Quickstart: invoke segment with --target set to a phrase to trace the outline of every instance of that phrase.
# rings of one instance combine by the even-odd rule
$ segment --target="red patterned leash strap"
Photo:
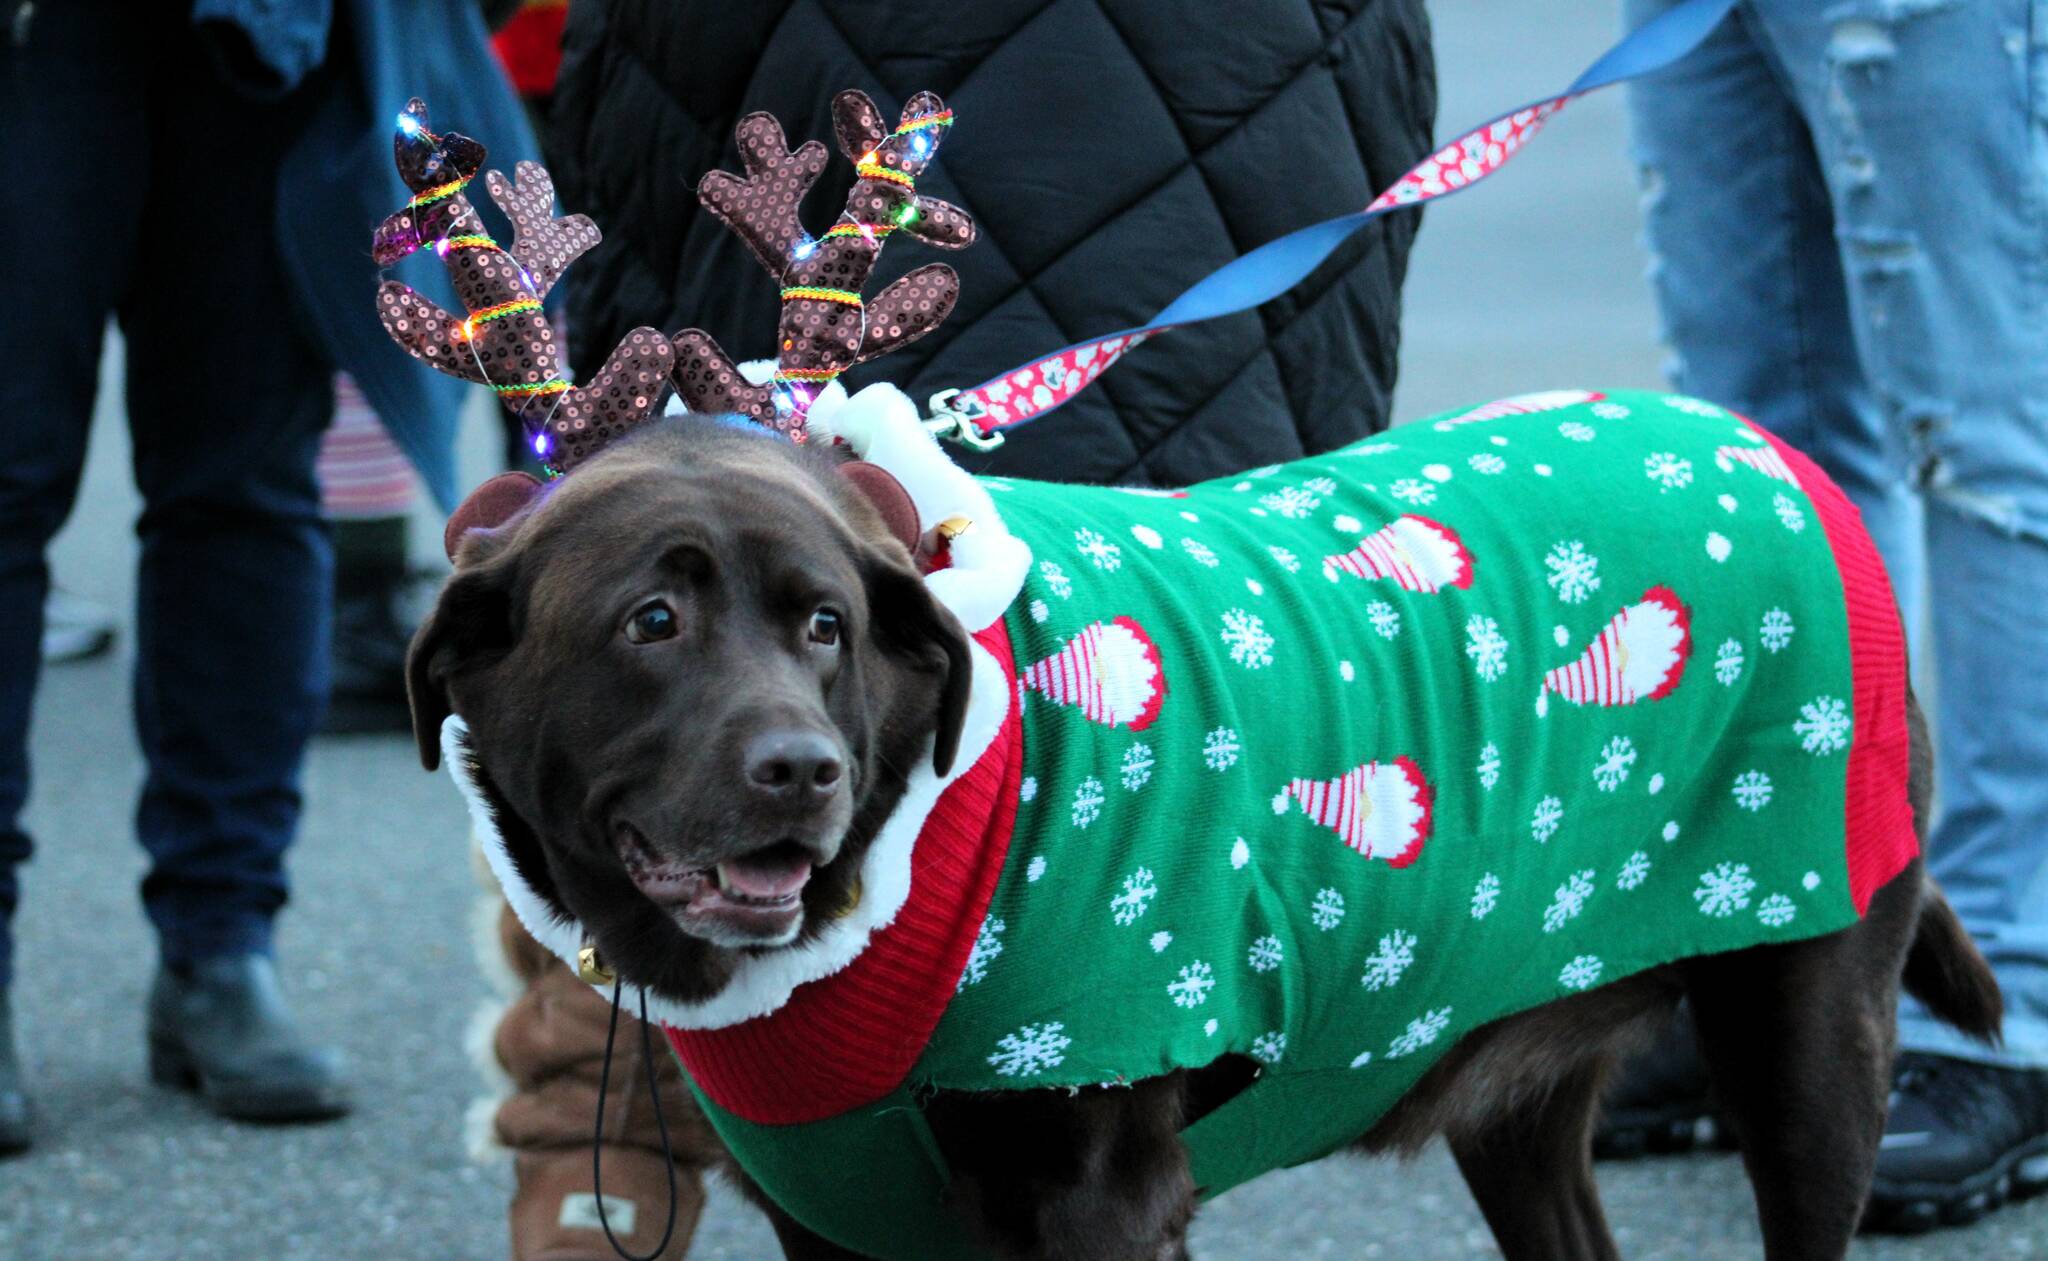
[[[1044,416],[1079,394],[1133,348],[1172,328],[1249,310],[1290,290],[1365,223],[1387,213],[1459,192],[1489,177],[1515,155],[1565,105],[1585,93],[1662,69],[1690,53],[1726,17],[1736,0],[1686,0],[1623,38],[1563,92],[1502,114],[1441,147],[1374,199],[1366,209],[1296,230],[1224,265],[1189,288],[1146,324],[1065,347],[969,389],[945,391],[931,397],[929,426],[936,433],[983,451],[1001,444],[1007,431]]]

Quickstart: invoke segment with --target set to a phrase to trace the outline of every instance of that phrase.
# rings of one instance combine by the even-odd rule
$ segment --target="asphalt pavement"
[[[291,996],[313,1030],[347,1048],[361,1105],[347,1121],[308,1129],[230,1126],[145,1081],[141,1008],[155,955],[134,891],[144,865],[130,828],[141,768],[128,713],[128,638],[114,656],[47,672],[33,734],[37,780],[28,818],[42,848],[26,879],[15,1003],[42,1115],[41,1142],[29,1157],[0,1164],[0,1261],[387,1261],[392,1258],[503,1259],[508,1167],[467,1157],[463,1115],[480,1088],[462,1044],[466,1023],[487,990],[472,959],[470,921],[476,894],[461,803],[446,778],[422,773],[404,736],[320,740],[307,763],[308,812],[291,867],[299,895],[282,922],[280,951]],[[1661,386],[1618,94],[1576,104],[1493,183],[1431,211],[1408,279],[1400,417],[1549,386]],[[1195,1225],[1195,1255],[1205,1261],[1322,1258],[1450,1259],[1499,1255],[1447,1155],[1438,1147],[1410,1165],[1343,1158],[1267,1177],[1210,1205]],[[1460,0],[1436,6],[1442,135],[1568,82],[1615,34],[1608,0]],[[1601,1189],[1625,1256],[1642,1259],[1755,1256],[1761,1252],[1746,1183],[1734,1157],[1712,1154],[1601,1167]],[[117,345],[109,360],[85,492],[53,555],[59,581],[130,616],[135,555]],[[1852,1254],[1863,1261],[2048,1256],[2048,1201],[2009,1210],[1974,1228],[1912,1240],[1861,1240]],[[758,1261],[778,1255],[760,1218],[719,1188],[690,1256]],[[478,413],[464,439],[473,481],[485,475],[495,436]],[[417,550],[430,559],[440,530],[423,517]]]

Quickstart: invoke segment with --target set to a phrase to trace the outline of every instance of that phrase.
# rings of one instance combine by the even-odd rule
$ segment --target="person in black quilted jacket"
[[[972,4],[877,0],[579,0],[569,8],[562,63],[543,137],[563,208],[592,215],[605,237],[567,277],[571,364],[588,374],[632,327],[704,328],[738,359],[773,357],[778,291],[736,236],[699,208],[693,189],[709,169],[740,170],[732,128],[745,113],[767,110],[783,122],[792,145],[831,138],[830,99],[843,88],[862,88],[890,115],[916,90],[938,91],[959,119],[921,189],[968,209],[981,229],[977,245],[944,257],[963,277],[959,308],[935,333],[846,377],[849,389],[889,379],[922,403],[932,392],[973,385],[1069,342],[1139,323],[1214,268],[1296,227],[1360,208],[1430,151],[1436,96],[1423,0],[1239,0],[1225,7],[1166,0],[977,0]],[[958,450],[968,465],[1028,477],[1173,486],[1334,447],[1387,427],[1396,371],[1400,288],[1421,212],[1408,209],[1372,223],[1298,288],[1257,311],[1177,331],[1136,351],[1080,397],[986,455]],[[602,1056],[603,1003],[558,970],[540,970],[497,1030],[496,1045],[516,1084],[494,1128],[521,1158],[510,1216],[513,1261],[598,1261],[611,1255],[595,1216],[587,1148],[563,1137],[587,1133],[589,1109],[532,1052],[588,1067]],[[604,1197],[629,1248],[645,1252],[668,1216],[665,1172],[616,1117],[607,1126]],[[673,1083],[660,1092],[674,1132],[682,1211],[662,1261],[687,1253],[701,1197],[692,1184],[705,1157],[687,1094]],[[853,172],[836,160],[805,201],[804,222],[821,230],[843,205]],[[934,257],[928,249],[885,250],[869,293]]]
[[[1173,0],[978,0],[973,4],[878,0],[752,0],[743,6],[692,0],[581,0],[571,7],[547,147],[563,205],[593,216],[606,236],[568,278],[570,358],[586,373],[635,325],[705,328],[738,359],[771,357],[778,310],[777,290],[736,237],[698,207],[693,189],[706,170],[739,168],[731,130],[741,116],[761,109],[781,119],[793,144],[830,137],[829,100],[841,88],[862,88],[890,115],[915,90],[936,90],[959,119],[923,188],[970,211],[982,231],[977,245],[943,259],[961,273],[963,296],[950,321],[920,342],[847,375],[848,389],[886,378],[923,403],[934,391],[973,385],[1067,343],[1141,322],[1215,267],[1297,227],[1359,208],[1430,151],[1437,92],[1423,0],[1239,0],[1223,6]],[[1082,395],[987,456],[961,452],[970,466],[1025,477],[1173,486],[1334,447],[1386,427],[1396,374],[1400,290],[1420,213],[1411,209],[1368,225],[1301,286],[1256,311],[1176,331],[1141,348]],[[805,222],[822,228],[843,204],[853,173],[836,159],[805,202]],[[870,292],[935,256],[925,249],[885,251]]]

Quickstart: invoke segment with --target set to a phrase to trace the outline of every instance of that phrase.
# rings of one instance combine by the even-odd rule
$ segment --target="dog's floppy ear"
[[[440,764],[440,728],[452,712],[448,691],[449,676],[483,655],[507,650],[512,643],[511,594],[513,556],[502,554],[458,569],[442,589],[434,609],[413,637],[407,657],[407,688],[413,728],[422,765],[431,772]]]
[[[941,776],[949,773],[958,751],[970,693],[972,666],[968,636],[954,615],[936,600],[907,560],[871,552],[865,566],[870,612],[878,642],[887,650],[943,668],[933,757],[934,771]]]

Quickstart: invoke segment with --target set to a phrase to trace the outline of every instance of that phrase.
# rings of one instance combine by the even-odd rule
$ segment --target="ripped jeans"
[[[1899,1019],[1903,1047],[2007,1064],[2048,1066],[2048,0],[1746,0],[1691,58],[1632,89],[1631,111],[1652,264],[1676,388],[1739,409],[1812,455],[1858,504],[1893,573],[1936,729],[1937,812],[1929,864],[1997,973],[2007,1001],[2006,1046],[1996,1054],[1962,1039],[1908,1000]],[[1632,28],[1678,0],[1625,0]]]

